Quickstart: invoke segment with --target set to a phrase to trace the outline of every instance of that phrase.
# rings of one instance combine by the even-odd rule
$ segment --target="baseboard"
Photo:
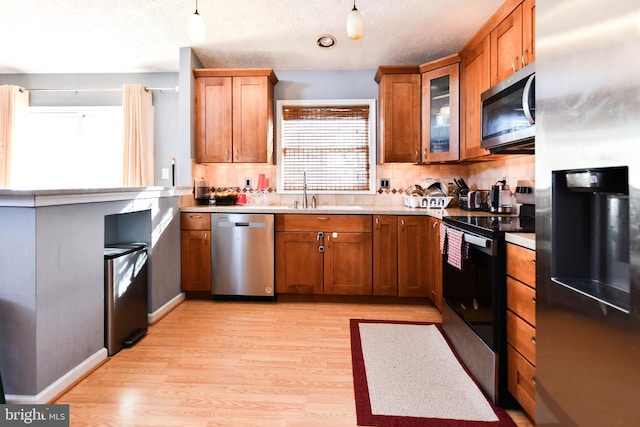
[[[181,292],[162,306],[157,310],[152,313],[148,313],[148,324],[151,325],[155,324],[176,307],[182,303],[185,299],[185,293]]]
[[[52,401],[68,389],[74,384],[103,363],[108,357],[108,352],[106,348],[102,348],[76,366],[36,395],[15,395],[9,394],[5,396],[7,403],[14,404],[46,404]]]

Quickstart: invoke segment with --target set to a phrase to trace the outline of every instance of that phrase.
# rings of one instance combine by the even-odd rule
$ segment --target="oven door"
[[[463,262],[461,270],[448,264],[445,257],[443,272],[443,298],[451,308],[492,350],[496,351],[501,344],[501,338],[506,331],[504,323],[506,300],[505,293],[506,289],[505,248],[504,239],[492,239],[470,234],[465,232],[465,240],[469,245],[468,257]]]

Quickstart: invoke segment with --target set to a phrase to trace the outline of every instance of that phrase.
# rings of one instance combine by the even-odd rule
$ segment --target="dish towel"
[[[462,270],[462,261],[468,257],[468,243],[464,241],[464,233],[460,231],[448,228],[447,231],[447,263],[460,270]]]
[[[446,243],[447,229],[446,225],[442,222],[440,222],[439,231],[440,247],[440,251],[443,256],[446,252]]]

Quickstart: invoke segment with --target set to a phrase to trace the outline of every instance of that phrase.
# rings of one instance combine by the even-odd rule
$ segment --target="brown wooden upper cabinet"
[[[461,87],[460,108],[461,119],[460,136],[460,160],[474,159],[487,156],[498,157],[503,155],[493,155],[481,147],[481,97],[482,93],[501,80],[535,60],[535,0],[506,0],[503,4],[464,47],[459,53],[460,59],[460,82]]]
[[[421,138],[421,78],[418,66],[379,66],[374,80],[379,84],[379,163],[385,163],[400,162],[419,163],[421,159],[420,150]]]
[[[481,147],[481,94],[490,88],[490,41],[488,35],[474,45],[468,46],[461,53],[461,84],[463,88],[461,96],[461,117],[463,117],[461,128],[460,159],[465,160],[487,155],[491,152]]]
[[[494,85],[535,60],[535,0],[525,0],[514,9],[509,15],[492,30],[490,35],[491,43],[491,85]]]
[[[460,106],[459,102],[460,94],[459,67],[460,57],[456,54],[420,66],[422,91],[421,127],[422,131],[422,151],[421,163],[455,161],[459,159]]]
[[[228,163],[232,162],[271,163],[273,155],[274,127],[274,86],[278,81],[272,69],[194,69],[196,80],[196,163]]]

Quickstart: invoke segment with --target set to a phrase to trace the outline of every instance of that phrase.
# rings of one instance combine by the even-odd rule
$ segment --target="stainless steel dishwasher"
[[[274,285],[275,279],[274,240],[275,242],[274,214],[239,214],[214,213],[211,218],[212,264],[212,293],[214,298],[221,299],[229,298],[238,299],[264,299],[271,300],[275,299]]]

